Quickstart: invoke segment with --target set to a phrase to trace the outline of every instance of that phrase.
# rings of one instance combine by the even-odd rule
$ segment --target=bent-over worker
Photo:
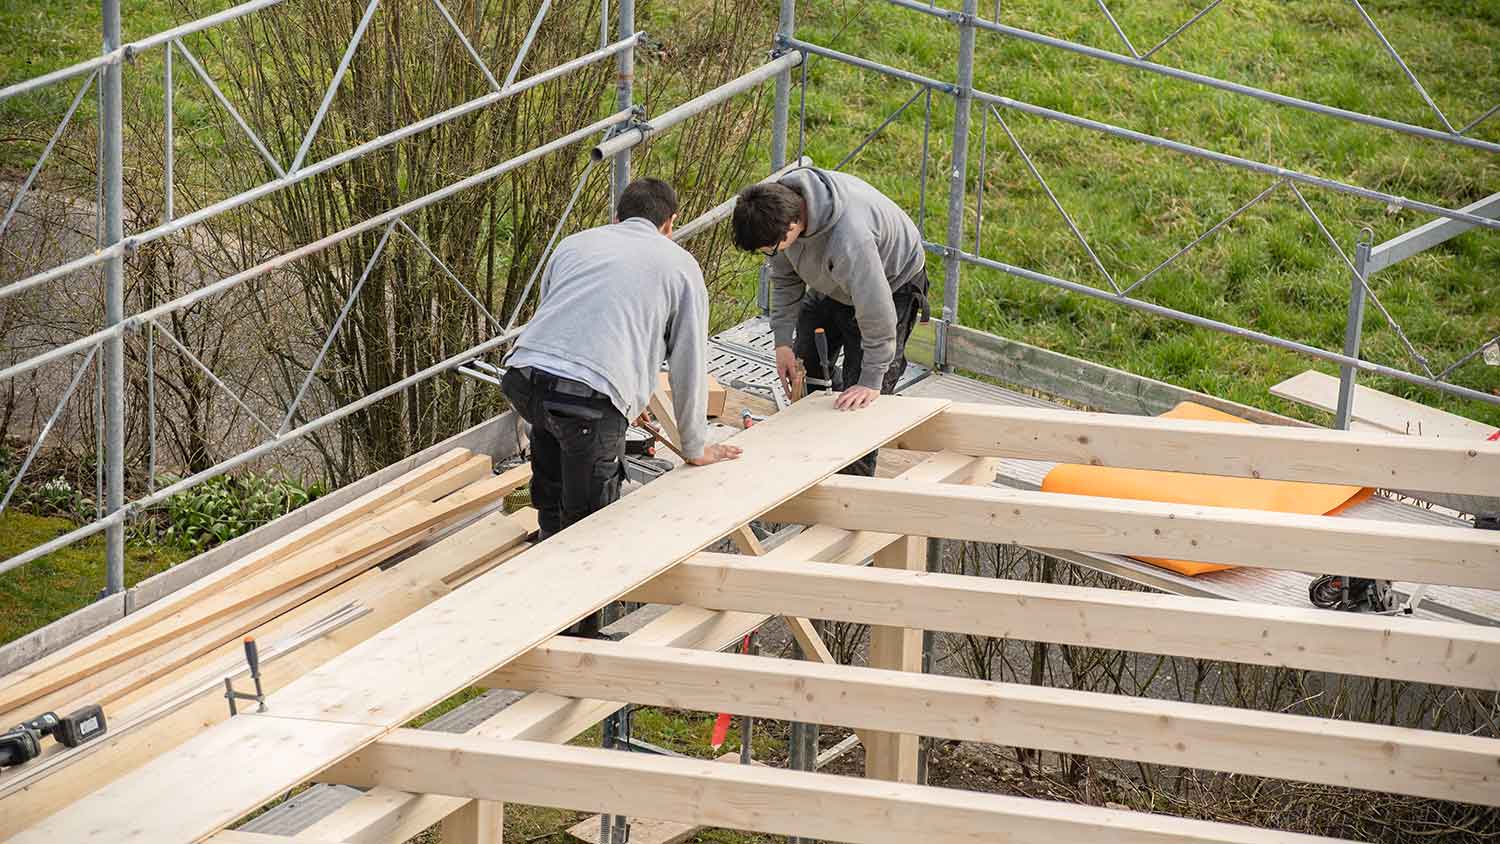
[[[646,408],[663,360],[669,363],[672,398],[687,462],[700,466],[739,456],[738,447],[706,444],[708,302],[702,272],[693,256],[670,239],[678,208],[674,190],[664,181],[648,178],[630,182],[619,198],[615,223],[576,233],[560,241],[542,273],[539,306],[509,354],[502,389],[517,412],[531,424],[532,496],[543,540],[618,499],[623,476],[626,429]]]
[[[776,364],[783,388],[789,391],[799,359],[808,375],[832,382],[836,374],[824,371],[814,337],[818,328],[825,333],[830,362],[843,350],[842,391],[834,403],[843,410],[867,407],[880,394],[892,394],[906,366],[905,347],[916,319],[927,319],[927,279],[922,237],[914,222],[895,202],[856,176],[809,167],[794,169],[776,180],[749,186],[740,192],[733,213],[734,244],[743,251],[759,251],[769,257],[771,322],[774,335]],[[877,454],[872,452],[846,469],[845,473],[874,476]]]

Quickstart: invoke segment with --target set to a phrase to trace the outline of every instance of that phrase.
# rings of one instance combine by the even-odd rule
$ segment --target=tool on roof
[[[717,717],[712,731],[710,744],[712,749],[717,752],[726,740],[732,717],[730,713],[720,712]],[[743,636],[740,653],[749,655],[753,633]],[[742,744],[742,754],[744,746],[748,748],[748,744]],[[742,743],[746,741],[742,735]]]
[[[832,366],[826,333],[823,328],[817,328],[814,333],[814,342],[819,358],[824,378],[818,379],[808,377],[804,379],[806,384],[814,385],[837,392],[842,390],[839,377]]]
[[[253,637],[247,637],[243,640],[246,659],[255,689],[254,694],[240,692],[234,689],[231,677],[224,677],[225,693],[231,716],[238,715],[236,700],[252,700],[257,702],[259,712],[267,711],[260,673],[258,647]]]
[[[669,450],[685,461],[689,460],[682,451],[673,443],[656,427],[643,419],[638,421],[637,425],[651,434],[660,442],[666,445]]]
[[[1351,577],[1340,575],[1323,575],[1313,580],[1309,586],[1309,600],[1315,607],[1345,611],[1387,613],[1397,610],[1397,597],[1388,580]]]
[[[49,735],[65,747],[74,748],[107,733],[107,723],[101,705],[91,703],[63,718],[50,711],[16,726],[0,734],[0,768],[16,766],[29,761],[42,754],[41,739]]]

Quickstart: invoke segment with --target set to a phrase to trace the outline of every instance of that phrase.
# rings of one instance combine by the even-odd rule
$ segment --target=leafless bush
[[[1116,694],[1160,698],[1486,736],[1500,736],[1500,701],[1494,693],[1326,673],[947,633],[940,638],[937,661],[946,672],[987,679]],[[1036,796],[1092,803],[1115,802],[1150,811],[1373,841],[1489,841],[1500,839],[1500,812],[1465,805],[1286,781],[1011,748],[1003,752],[1019,772],[1019,789]],[[942,565],[945,572],[1133,590],[1144,589],[1106,574],[1067,564],[1022,548],[975,543],[950,543]]]

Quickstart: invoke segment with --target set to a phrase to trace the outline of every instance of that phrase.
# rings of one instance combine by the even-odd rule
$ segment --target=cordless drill
[[[93,703],[61,718],[54,712],[47,712],[12,728],[0,734],[0,768],[15,766],[30,761],[41,754],[41,739],[49,735],[66,747],[73,748],[99,737],[107,732],[107,723],[101,706]]]

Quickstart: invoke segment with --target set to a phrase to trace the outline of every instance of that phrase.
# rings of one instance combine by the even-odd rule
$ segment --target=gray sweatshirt
[[[861,335],[863,355],[859,384],[879,391],[885,372],[895,359],[897,318],[891,293],[916,277],[925,264],[922,236],[911,218],[892,200],[856,176],[814,168],[798,168],[778,180],[801,194],[807,206],[806,228],[794,244],[770,260],[771,282],[771,319],[776,345],[791,345],[797,322],[799,306],[808,289],[854,308]]]
[[[656,385],[661,362],[668,361],[674,408],[685,454],[692,459],[702,455],[706,439],[708,298],[701,269],[691,254],[658,231],[650,221],[640,217],[575,233],[559,242],[543,272],[538,310],[521,334],[506,362],[511,366],[527,366],[583,382],[607,396],[628,421],[638,418]]]

